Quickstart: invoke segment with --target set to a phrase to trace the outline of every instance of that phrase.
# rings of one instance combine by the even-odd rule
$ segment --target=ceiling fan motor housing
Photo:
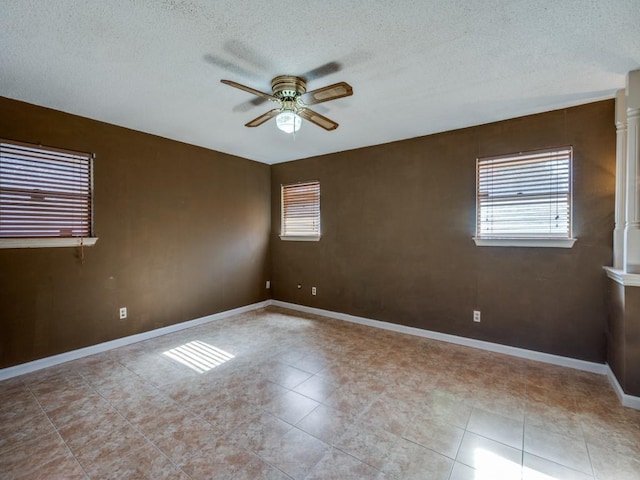
[[[306,92],[306,83],[304,79],[296,76],[285,75],[275,77],[272,81],[272,90],[275,97],[285,101],[295,101],[297,97],[298,97]]]

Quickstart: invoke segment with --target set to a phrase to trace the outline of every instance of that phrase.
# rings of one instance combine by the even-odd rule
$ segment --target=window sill
[[[572,248],[577,239],[576,238],[564,239],[542,239],[520,238],[483,238],[473,237],[476,246],[489,247],[523,247],[546,248]]]
[[[289,241],[300,241],[315,242],[319,241],[321,237],[319,235],[315,236],[310,236],[290,235],[286,236],[284,235],[280,235],[280,239],[282,240]]]
[[[94,246],[98,239],[97,237],[82,238],[74,237],[52,237],[50,238],[0,238],[0,249],[31,248],[62,247]]]
[[[640,287],[640,274],[628,273],[621,270],[606,266],[602,268],[604,268],[609,278],[624,286],[629,286]]]

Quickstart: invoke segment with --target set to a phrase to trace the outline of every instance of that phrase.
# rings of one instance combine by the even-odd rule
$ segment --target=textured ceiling
[[[275,163],[434,133],[609,98],[624,85],[626,72],[640,67],[640,0],[502,0],[402,1],[338,0],[285,2],[234,0],[2,0],[0,19],[0,95],[115,124],[263,162]],[[270,79],[278,74],[306,74],[310,90],[343,80],[353,85],[354,96],[317,105],[317,111],[341,124],[331,133],[305,122],[295,138],[278,131],[273,120],[257,128],[247,129],[243,124],[272,108],[273,104],[251,105],[252,95],[221,84],[219,79],[230,79],[270,93]]]

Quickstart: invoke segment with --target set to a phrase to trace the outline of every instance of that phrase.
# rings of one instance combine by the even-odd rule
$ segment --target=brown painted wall
[[[273,295],[275,299],[391,322],[597,362],[605,361],[606,339],[605,276],[601,266],[611,264],[614,203],[615,148],[614,101],[605,101],[564,110],[272,166],[272,247]],[[473,242],[475,215],[475,157],[566,145],[574,145],[574,233],[578,240],[573,249],[476,247]],[[322,238],[320,242],[280,241],[280,184],[313,179],[321,181]],[[482,322],[474,325],[471,312],[475,309],[482,310]],[[310,295],[310,286],[318,287],[318,296]]]
[[[625,393],[636,396],[640,396],[640,287],[623,286],[612,280],[609,280],[609,309],[607,362],[611,367]]]
[[[99,239],[95,247],[85,248],[85,263],[81,265],[77,248],[52,248],[0,250],[0,368],[184,321],[264,300],[269,297],[263,283],[269,278],[270,166],[0,97],[0,137],[64,148],[95,153],[95,229]],[[118,320],[120,306],[128,307],[129,319]]]
[[[608,294],[609,312],[607,326],[607,362],[614,373],[620,384],[624,390],[626,368],[625,361],[625,293],[625,288],[626,287],[608,278]]]
[[[379,146],[277,165],[273,167],[0,97],[0,137],[96,153],[95,170],[97,246],[85,249],[85,264],[81,266],[76,248],[0,250],[0,368],[211,314],[269,298],[263,282],[272,275],[274,297],[281,300],[594,361],[605,360],[604,265],[610,264],[613,214],[615,138],[612,101],[605,102]],[[575,150],[575,233],[579,240],[573,249],[478,248],[472,243],[475,217],[475,157],[572,143]],[[321,180],[323,237],[319,242],[280,242],[279,184],[308,179]],[[119,306],[128,306],[129,318],[121,322],[116,316]],[[482,324],[471,322],[472,309],[482,310]],[[310,296],[310,286],[318,286],[318,297]]]
[[[625,353],[625,360],[626,364],[625,375],[626,375],[624,389],[627,394],[636,396],[640,396],[640,287],[633,287],[629,286],[625,288],[625,334],[626,338]]]

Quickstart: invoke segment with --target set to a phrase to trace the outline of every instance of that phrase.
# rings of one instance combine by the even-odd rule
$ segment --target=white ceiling
[[[625,85],[625,73],[640,67],[640,0],[416,0],[339,0],[278,2],[261,0],[2,0],[0,19],[0,95],[40,105],[271,164],[419,136],[608,98]],[[355,95],[316,106],[317,111],[341,124],[331,133],[305,122],[295,138],[278,131],[273,120],[257,128],[247,129],[243,124],[274,107],[268,104],[250,105],[251,94],[220,84],[219,79],[230,79],[269,93],[271,77],[282,74],[302,74],[320,68],[326,75],[308,80],[309,91],[341,80],[350,83]]]

